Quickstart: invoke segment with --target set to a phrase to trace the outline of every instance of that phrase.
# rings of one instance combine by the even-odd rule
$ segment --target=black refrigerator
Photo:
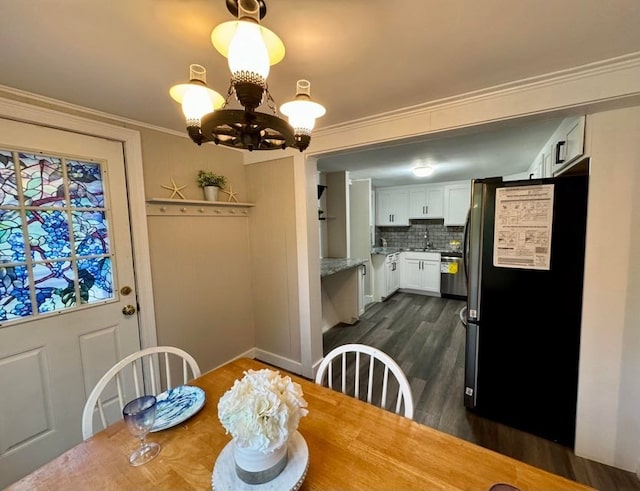
[[[574,447],[587,209],[588,176],[561,177],[520,181],[504,181],[500,178],[472,180],[471,205],[465,233],[464,247],[465,269],[468,277],[467,322],[465,356],[465,406],[480,415],[570,447]]]

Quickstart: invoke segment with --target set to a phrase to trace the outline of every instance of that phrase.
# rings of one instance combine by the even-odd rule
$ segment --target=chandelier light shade
[[[212,30],[211,41],[217,51],[228,59],[231,80],[226,99],[206,86],[206,69],[199,65],[191,65],[190,83],[173,86],[170,90],[171,97],[182,104],[187,124],[187,130],[193,141],[199,145],[208,141],[240,149],[259,150],[293,147],[303,151],[308,147],[315,120],[326,112],[324,107],[310,99],[310,83],[304,79],[299,81],[295,100],[282,106],[281,110],[289,119],[289,123],[279,117],[275,108],[275,103],[268,90],[267,79],[271,66],[284,59],[285,47],[278,36],[259,23],[266,13],[265,0],[226,0],[227,7],[232,14],[237,15],[237,20],[222,23]],[[243,109],[232,109],[228,107],[233,94]],[[265,100],[273,114],[258,112],[257,109]],[[202,72],[194,75],[194,66]]]
[[[313,128],[315,124],[316,119],[324,115],[326,111],[323,106],[310,100],[310,82],[306,80],[299,80],[297,83],[295,100],[282,105],[280,109],[282,113],[288,117],[289,123],[294,128],[294,137],[302,144],[305,139],[309,139],[305,144],[308,146]]]
[[[259,2],[240,0],[237,4],[238,20],[226,22],[218,26],[212,31],[211,40],[213,45],[219,53],[228,58],[229,67],[233,77],[240,76],[241,73],[254,73],[260,76],[265,83],[269,72],[269,67],[281,61],[285,54],[285,46],[277,35],[265,27],[260,25],[260,16],[261,12]],[[266,15],[266,5],[263,11]]]
[[[415,167],[414,166],[413,171],[414,175],[418,177],[426,177],[432,174],[434,170],[433,166],[429,165],[419,165]]]
[[[192,126],[200,126],[202,116],[215,110],[223,106],[225,102],[224,98],[218,93],[210,89],[206,85],[206,70],[202,65],[192,64],[190,67],[190,82],[187,84],[181,84],[173,86],[170,90],[171,97],[177,102],[182,104],[182,110],[187,122],[187,127]]]

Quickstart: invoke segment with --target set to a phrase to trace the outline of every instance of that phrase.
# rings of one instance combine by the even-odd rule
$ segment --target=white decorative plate
[[[155,422],[151,432],[154,432],[167,429],[179,424],[186,420],[195,414],[204,406],[205,400],[205,393],[201,388],[187,385],[183,385],[168,390],[156,396],[157,401]]]
[[[234,444],[231,440],[223,449],[216,460],[212,475],[212,491],[297,491],[302,484],[307,474],[309,461],[309,453],[307,444],[302,435],[297,431],[289,438],[288,447],[288,463],[281,473],[272,480],[266,483],[253,485],[243,482],[237,475],[235,470],[234,449]]]

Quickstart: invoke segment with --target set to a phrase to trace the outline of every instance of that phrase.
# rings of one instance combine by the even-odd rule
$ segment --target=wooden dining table
[[[309,412],[300,422],[298,430],[308,447],[308,471],[300,490],[345,490],[352,489],[375,490],[462,490],[485,491],[498,482],[510,484],[521,490],[588,490],[592,488],[481,447],[330,389],[321,386],[301,377],[279,370],[301,385]],[[143,466],[129,466],[128,457],[139,443],[128,432],[122,421],[111,425],[10,486],[8,490],[202,490],[211,489],[213,467],[218,456],[231,439],[218,420],[217,409],[218,399],[249,369],[276,368],[252,359],[240,358],[205,374],[189,383],[204,389],[206,396],[205,406],[196,414],[177,426],[151,434],[149,439],[160,443],[162,448],[158,457]]]

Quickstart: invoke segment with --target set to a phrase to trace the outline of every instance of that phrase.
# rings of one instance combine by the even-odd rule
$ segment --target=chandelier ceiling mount
[[[238,3],[239,5],[239,0],[225,0],[227,9],[234,17],[238,17],[239,8]],[[264,0],[257,0],[258,5],[259,9],[259,19],[261,20],[265,17],[267,12],[267,8]]]

